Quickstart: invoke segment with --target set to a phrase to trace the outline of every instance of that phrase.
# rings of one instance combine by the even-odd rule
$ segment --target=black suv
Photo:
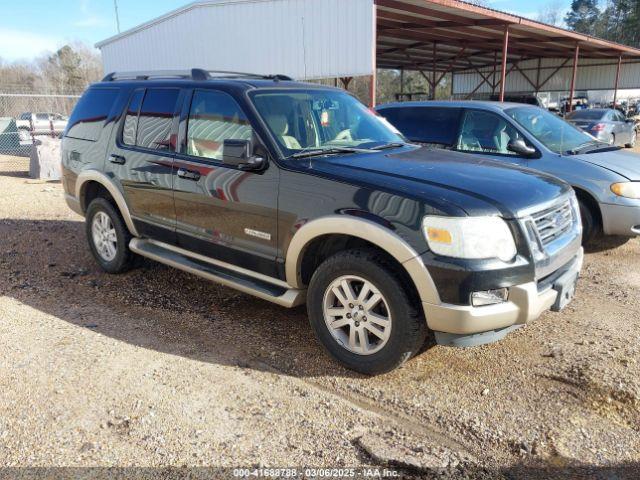
[[[190,72],[111,74],[84,92],[69,121],[62,144],[63,182],[69,207],[86,217],[86,233],[91,251],[103,269],[115,274],[131,268],[138,254],[287,307],[305,303],[317,338],[335,358],[350,368],[369,374],[389,371],[417,353],[430,329],[439,344],[467,346],[495,341],[549,309],[560,310],[572,297],[582,261],[581,230],[575,194],[566,183],[544,174],[467,155],[408,144],[396,130],[344,90],[295,82],[285,77],[212,72],[195,69]]]

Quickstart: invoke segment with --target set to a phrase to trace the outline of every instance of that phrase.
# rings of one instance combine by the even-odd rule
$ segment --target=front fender
[[[375,245],[390,255],[403,266],[415,285],[422,302],[433,303],[439,303],[440,299],[434,282],[431,276],[418,253],[398,235],[376,223],[365,219],[336,215],[330,215],[313,220],[302,226],[294,235],[287,250],[285,267],[286,281],[292,288],[304,288],[301,276],[301,263],[306,249],[314,239],[324,235],[336,234],[353,236],[367,241]]]

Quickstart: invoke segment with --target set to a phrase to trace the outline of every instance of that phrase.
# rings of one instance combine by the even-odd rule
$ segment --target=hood
[[[404,148],[400,151],[325,157],[314,159],[312,168],[357,183],[364,183],[387,190],[391,189],[403,195],[420,199],[444,213],[449,213],[453,207],[459,208],[469,215],[493,215],[498,213],[507,218],[515,218],[520,211],[552,200],[570,191],[569,185],[550,175],[477,156],[444,150],[423,147],[419,148]]]
[[[623,176],[632,181],[640,181],[640,155],[632,152],[621,149],[619,150],[590,153],[585,153],[572,156],[581,160],[601,167]]]

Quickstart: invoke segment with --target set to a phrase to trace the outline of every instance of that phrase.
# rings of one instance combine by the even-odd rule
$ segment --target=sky
[[[7,62],[22,61],[29,61],[48,51],[52,52],[67,43],[79,41],[92,45],[117,33],[116,19],[114,11],[114,0],[0,0],[0,6],[4,5],[0,19],[0,58]],[[121,32],[190,3],[192,0],[117,0]],[[488,5],[492,8],[533,18],[547,5],[554,4],[566,10],[571,0],[487,0]]]

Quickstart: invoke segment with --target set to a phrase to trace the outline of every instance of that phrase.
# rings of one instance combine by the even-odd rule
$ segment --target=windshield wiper
[[[407,143],[401,142],[390,142],[392,143],[388,143],[377,146],[371,148],[371,150],[377,150],[375,151],[393,148],[397,148],[402,147],[408,145]]]
[[[308,150],[303,150],[292,155],[287,158],[301,158],[326,155],[331,155],[343,153],[370,153],[376,150],[371,149],[363,149],[348,147],[331,147],[331,148]]]
[[[587,147],[601,143],[596,140],[591,140],[569,150],[568,151],[569,154],[574,155],[578,153]]]
[[[581,153],[588,154],[609,151],[613,151],[620,150],[623,148],[622,147],[604,143],[600,144],[602,145],[594,145],[593,148],[585,150],[581,150]]]

